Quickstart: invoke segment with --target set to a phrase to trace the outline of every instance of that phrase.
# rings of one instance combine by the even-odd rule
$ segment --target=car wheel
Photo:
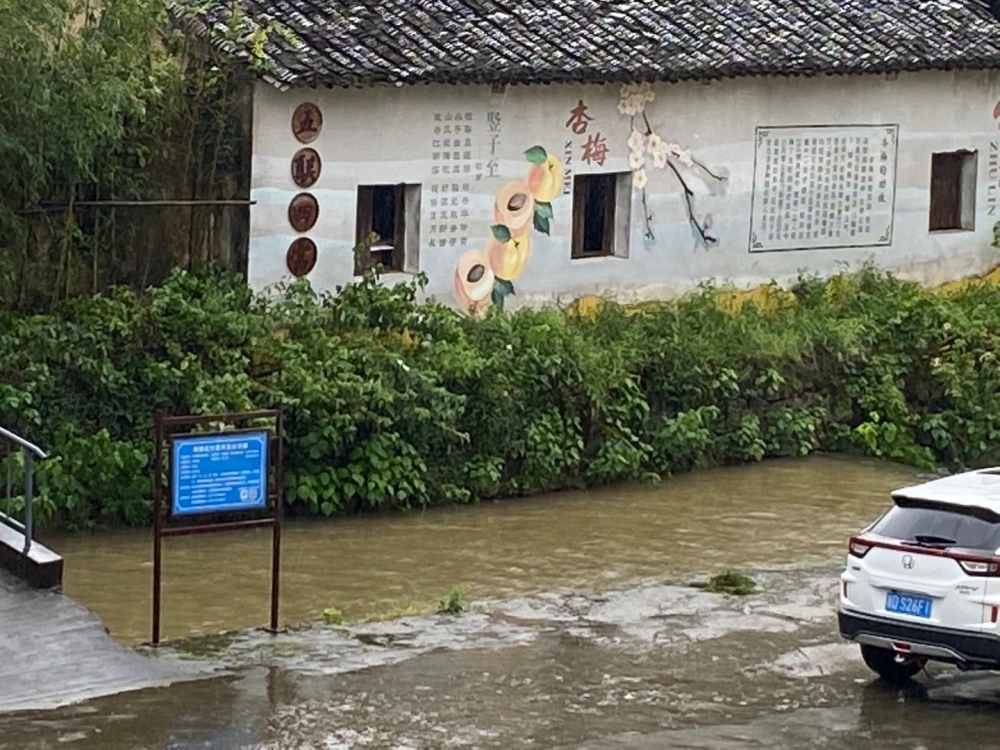
[[[919,657],[910,657],[901,662],[897,660],[895,651],[864,644],[860,646],[863,659],[867,666],[884,680],[894,684],[906,683],[923,668],[926,660]]]

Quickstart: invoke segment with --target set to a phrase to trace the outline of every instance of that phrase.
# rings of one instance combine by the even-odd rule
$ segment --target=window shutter
[[[617,199],[617,179],[615,174],[601,175],[600,182],[601,188],[603,192],[602,196],[603,204],[600,208],[604,213],[604,221],[601,253],[607,255],[613,254],[614,248],[616,203]]]
[[[573,214],[572,243],[571,258],[579,258],[584,256],[585,220],[587,208],[587,201],[586,176],[576,176],[573,182],[573,203],[572,208]]]
[[[357,201],[356,236],[354,266],[354,275],[360,275],[373,265],[372,253],[366,251],[359,254],[356,247],[362,244],[372,231],[373,223],[373,204],[374,188],[367,186],[359,186]]]
[[[394,195],[394,227],[393,248],[390,266],[393,271],[401,272],[404,268],[405,262],[405,237],[406,233],[405,220],[405,198],[406,188],[405,184],[401,183],[395,186]]]
[[[961,227],[960,206],[961,176],[961,155],[950,153],[932,154],[929,231],[953,229],[957,229]]]

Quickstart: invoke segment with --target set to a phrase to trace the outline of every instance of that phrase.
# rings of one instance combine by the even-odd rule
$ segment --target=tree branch
[[[705,246],[718,243],[719,239],[708,234],[706,230],[697,219],[694,210],[693,201],[694,193],[687,184],[679,171],[672,161],[668,160],[667,164],[673,172],[682,186],[689,220],[698,233]]]
[[[647,192],[645,188],[642,189],[642,203],[646,228],[645,236],[650,241],[655,241],[655,235],[652,229],[652,216],[649,211],[647,203]]]
[[[695,194],[688,185],[672,160],[668,158],[666,162],[682,186],[689,221],[696,230],[703,244],[707,246],[718,243],[719,239],[707,233],[706,227],[701,224],[696,217],[693,202]],[[651,240],[655,239],[652,231],[650,217],[646,202],[646,192],[644,188],[642,199],[646,223],[646,236]],[[704,171],[709,176],[717,181],[724,182],[726,178],[713,172],[702,163],[692,157],[693,164]],[[654,132],[646,113],[641,112],[646,131],[644,135],[649,136]],[[631,116],[632,126],[635,130],[635,117]]]
[[[693,164],[701,169],[708,175],[717,181],[724,182],[727,178],[724,176],[716,174],[709,169],[703,163],[692,157]]]

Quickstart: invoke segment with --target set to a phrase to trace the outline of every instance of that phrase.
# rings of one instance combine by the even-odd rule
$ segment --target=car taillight
[[[958,559],[957,561],[966,573],[973,576],[996,576],[1000,575],[1000,564],[996,561],[974,560]]]
[[[872,545],[856,537],[852,537],[849,542],[849,550],[850,554],[861,559],[869,552],[872,547]]]

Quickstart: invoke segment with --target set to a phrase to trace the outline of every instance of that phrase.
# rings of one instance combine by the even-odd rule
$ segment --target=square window
[[[384,273],[395,273],[416,268],[417,262],[416,253],[419,245],[420,185],[397,184],[393,185],[381,185],[359,186],[357,194],[356,242],[359,247],[372,233],[377,237],[368,251],[356,255],[354,262],[354,272],[356,276],[381,263]]]
[[[631,210],[632,174],[628,172],[581,175],[574,176],[573,195],[573,226],[571,255],[572,259],[612,256],[627,257]]]
[[[932,154],[929,207],[929,231],[962,230],[972,232],[975,228],[975,206],[978,156],[976,151],[958,151]]]

